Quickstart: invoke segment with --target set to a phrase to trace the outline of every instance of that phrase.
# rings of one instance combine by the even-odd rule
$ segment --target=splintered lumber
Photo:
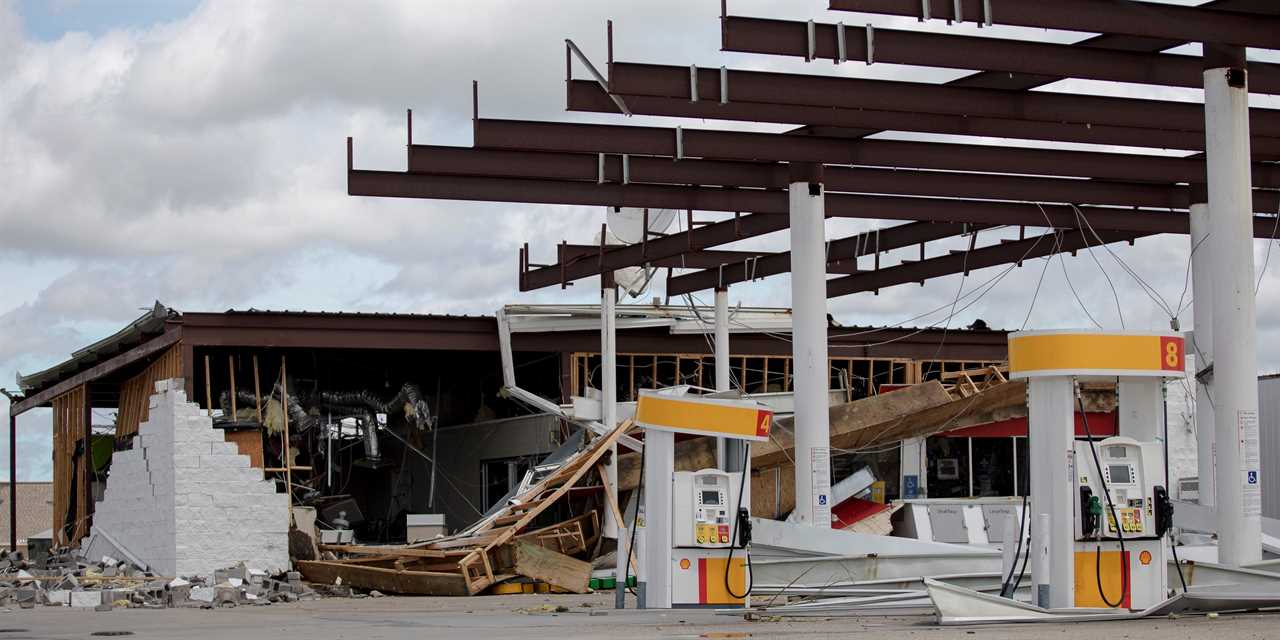
[[[543,479],[480,522],[455,536],[400,547],[347,545],[326,546],[324,550],[353,556],[342,560],[298,562],[299,570],[312,582],[332,583],[339,578],[353,586],[385,592],[418,595],[475,595],[500,582],[519,576],[540,580],[571,592],[585,593],[590,576],[590,564],[570,556],[588,550],[600,536],[600,514],[595,510],[543,528],[533,529],[529,526],[594,470],[614,444],[633,426],[628,420],[605,435],[591,440]]]
[[[591,573],[591,564],[557,552],[539,545],[518,540],[507,546],[511,557],[512,572],[518,575],[538,580],[574,593],[587,593]]]
[[[360,589],[407,595],[443,595],[459,596],[472,595],[477,592],[469,590],[469,583],[462,573],[414,571],[377,567],[338,561],[300,561],[295,564],[306,579],[313,583],[334,584],[340,578],[342,583]]]
[[[448,552],[440,550],[411,548],[396,546],[333,545],[320,545],[321,550],[337,553],[343,553],[360,555],[367,554],[385,555],[396,557],[431,558],[444,558],[450,555],[465,555],[465,552]]]
[[[830,446],[835,449],[854,450],[872,448],[901,440],[1013,417],[1019,412],[1025,416],[1025,383],[1021,381],[998,383],[966,398],[954,399],[938,381],[932,381],[832,407]],[[776,439],[753,446],[752,512],[780,517],[795,509],[794,465],[791,461],[794,451],[790,421],[781,428],[775,428]]]
[[[530,532],[522,533],[515,541],[532,543],[569,555],[580,553],[592,546],[600,535],[600,526],[598,513],[593,510],[583,515]]]
[[[901,389],[833,406],[829,410],[830,431],[833,447],[852,448],[836,444],[836,439],[852,432],[862,431],[874,426],[890,424],[927,409],[947,404],[953,400],[942,384],[936,381],[930,381]],[[794,456],[794,418],[777,419],[770,442],[752,443],[752,468],[759,469],[790,463]]]
[[[506,542],[547,508],[566,493],[594,466],[620,437],[631,428],[632,421],[628,419],[608,435],[592,443],[592,447],[566,463],[519,498],[529,497],[541,500],[541,504],[536,508],[525,511],[521,519],[501,533],[496,539],[485,546],[486,551]],[[557,489],[550,488],[559,482]],[[542,495],[548,491],[552,492],[548,495]],[[482,532],[488,527],[481,527]]]
[[[899,416],[832,434],[831,447],[854,450],[876,447],[909,438],[922,437],[942,432],[1014,417],[1025,414],[1026,381],[1013,381],[995,385],[972,395],[903,414]],[[883,396],[889,397],[906,389]]]
[[[715,439],[708,437],[698,437],[680,441],[675,444],[675,471],[695,471],[708,468],[715,468],[717,464]],[[618,488],[619,492],[633,490],[639,485],[641,455],[635,451],[618,456],[617,466]],[[761,444],[753,443],[753,447]]]

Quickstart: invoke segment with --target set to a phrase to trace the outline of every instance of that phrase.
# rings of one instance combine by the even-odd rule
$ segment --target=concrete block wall
[[[211,576],[214,571],[243,562],[249,567],[273,573],[288,569],[288,495],[277,492],[275,483],[265,479],[263,470],[251,467],[248,456],[240,455],[236,444],[225,442],[222,431],[213,428],[211,419],[196,404],[187,402],[181,379],[156,382],[156,394],[150,398],[150,419],[141,425],[131,450],[115,452],[103,499],[96,507],[93,530],[104,532],[160,574],[176,576]]]

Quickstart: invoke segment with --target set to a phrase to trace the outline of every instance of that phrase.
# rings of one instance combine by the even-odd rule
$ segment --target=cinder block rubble
[[[63,556],[54,559],[43,568],[32,567],[23,562],[13,563],[9,569],[0,569],[0,607],[15,603],[27,609],[42,605],[108,611],[114,608],[173,608],[177,607],[228,608],[243,605],[269,605],[274,603],[318,599],[319,595],[300,581],[289,582],[285,573],[277,574],[278,580],[265,573],[250,569],[242,563],[215,571],[215,576],[165,579],[126,563],[108,557],[96,563],[80,563]],[[108,568],[120,568],[113,577],[105,574]]]

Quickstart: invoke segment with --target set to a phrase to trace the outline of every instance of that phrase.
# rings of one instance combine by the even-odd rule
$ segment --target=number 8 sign
[[[1185,340],[1179,337],[1161,337],[1160,341],[1161,359],[1161,366],[1162,370],[1183,371],[1185,368]]]

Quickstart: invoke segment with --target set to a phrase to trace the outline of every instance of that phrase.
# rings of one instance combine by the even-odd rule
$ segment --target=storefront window
[[[998,437],[988,438],[972,438],[973,482],[973,497],[1006,496],[1015,495],[1014,454],[1014,439],[1009,437]]]
[[[1014,437],[1015,442],[1016,474],[1017,490],[1016,495],[1022,496],[1029,495],[1029,447],[1027,437]]]
[[[937,437],[927,438],[928,476],[928,496],[937,498],[995,497],[1025,495],[1028,490],[1028,450],[1026,437]]]
[[[969,466],[969,438],[932,437],[927,439],[928,479],[928,495],[932,498],[957,498],[970,497]]]

